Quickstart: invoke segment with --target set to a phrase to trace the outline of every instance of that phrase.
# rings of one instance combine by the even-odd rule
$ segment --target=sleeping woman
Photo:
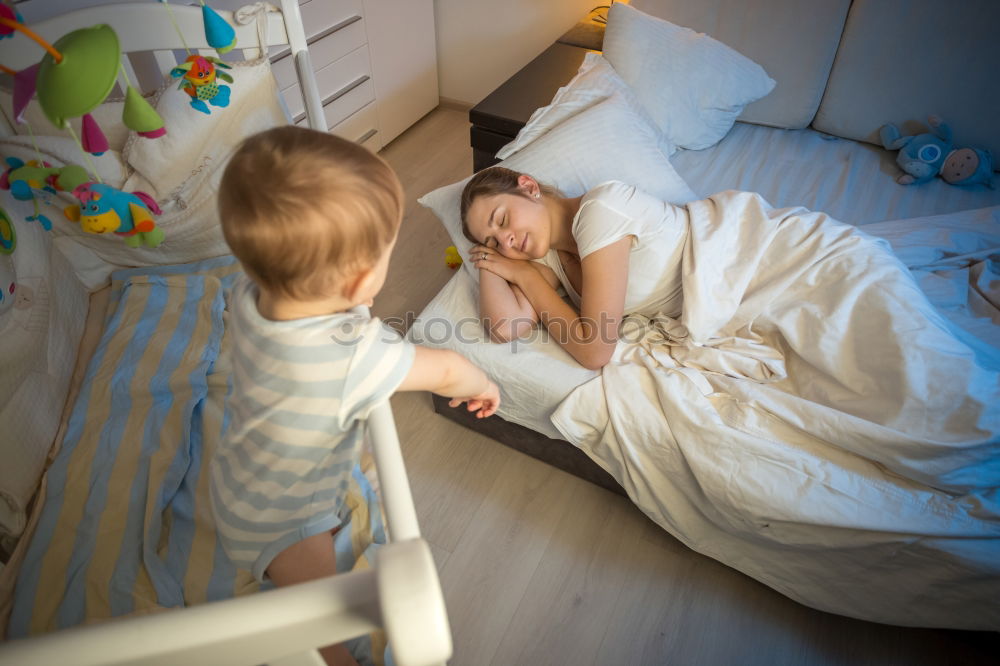
[[[706,396],[731,396],[739,410],[750,404],[760,409],[752,428],[791,428],[876,461],[902,475],[952,492],[999,485],[1000,469],[1000,352],[961,334],[937,312],[886,243],[823,214],[799,208],[776,210],[752,192],[724,192],[678,207],[621,182],[604,182],[579,197],[567,198],[528,175],[495,166],[474,175],[462,193],[461,212],[465,235],[476,244],[469,255],[480,274],[480,313],[494,342],[524,337],[538,322],[579,363],[594,370],[606,367],[618,350],[631,349],[659,382],[676,368]],[[568,305],[556,291],[561,284],[573,303]],[[617,345],[624,332],[637,345]],[[610,396],[612,378],[605,372],[605,393]],[[670,400],[663,388],[657,400]],[[720,418],[735,418],[732,409]]]
[[[463,227],[467,237],[476,243],[469,257],[480,271],[480,310],[494,341],[505,341],[522,336],[538,322],[583,366],[598,370],[610,360],[618,338],[618,330],[624,314],[680,314],[681,302],[679,253],[684,244],[686,226],[675,214],[675,207],[619,182],[605,183],[576,198],[561,197],[557,191],[528,176],[499,166],[479,172],[466,186],[461,199]],[[562,283],[577,309],[566,304],[555,290]]]

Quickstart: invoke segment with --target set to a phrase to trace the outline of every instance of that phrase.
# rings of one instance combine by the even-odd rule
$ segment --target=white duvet
[[[955,250],[920,251],[918,242],[902,264],[886,242],[824,216],[801,209],[773,210],[756,194],[725,192],[689,205],[689,233],[683,257],[684,312],[680,319],[629,317],[613,362],[597,377],[572,391],[551,418],[561,433],[614,475],[642,511],[690,547],[736,568],[810,606],[863,619],[906,625],[1000,630],[1000,305],[999,234],[958,233]],[[935,284],[969,286],[964,310],[942,317],[913,278],[934,297]],[[905,227],[897,224],[870,232],[905,235]]]

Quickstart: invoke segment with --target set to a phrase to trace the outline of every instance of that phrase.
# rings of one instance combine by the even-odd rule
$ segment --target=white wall
[[[440,97],[444,99],[474,105],[551,44],[578,21],[584,18],[591,8],[605,3],[594,0],[511,0],[504,2],[490,0],[434,0]]]

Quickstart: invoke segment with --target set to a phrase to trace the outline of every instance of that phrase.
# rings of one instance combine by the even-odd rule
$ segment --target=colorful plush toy
[[[54,193],[58,191],[72,191],[90,179],[84,167],[76,165],[69,165],[61,167],[55,167],[48,163],[31,160],[26,163],[17,158],[7,158],[8,169],[0,177],[0,188],[11,191],[15,199],[28,200],[32,198],[32,189],[42,189]]]
[[[38,221],[47,232],[52,229],[51,221],[39,211],[37,192],[55,193],[59,191],[72,191],[80,185],[90,180],[85,168],[75,165],[69,165],[62,167],[53,167],[49,163],[32,160],[26,163],[17,158],[6,158],[9,167],[0,177],[0,189],[9,190],[15,199],[23,201],[32,201],[35,213],[25,219],[29,221]]]
[[[14,226],[6,212],[0,209],[0,316],[15,305],[16,276],[11,255],[16,247],[16,236],[14,230]]]
[[[0,254],[0,315],[2,315],[13,307],[16,301],[16,275],[12,258],[8,255],[4,255]]]
[[[22,16],[14,9],[4,4],[0,4],[0,18],[6,19],[5,23],[0,24],[0,39],[13,37],[15,32],[15,28],[7,23],[7,21],[19,24],[24,24]]]
[[[448,267],[454,270],[461,266],[463,262],[458,250],[455,246],[449,246],[445,252],[445,262]]]
[[[230,88],[223,84],[218,83],[218,79],[233,83],[233,77],[219,68],[231,69],[231,66],[219,59],[209,56],[191,55],[181,64],[171,70],[170,74],[176,78],[181,78],[179,88],[185,91],[192,98],[190,103],[192,107],[206,114],[211,113],[206,103],[222,108],[228,106],[230,99]]]
[[[149,195],[142,192],[128,193],[100,183],[86,183],[77,187],[72,193],[80,202],[79,206],[69,206],[64,211],[67,218],[73,221],[78,221],[85,232],[99,234],[111,232],[122,237],[129,247],[138,247],[143,244],[152,248],[159,246],[164,238],[164,232],[156,226],[152,214],[162,214],[161,210],[156,203]]]
[[[891,123],[880,128],[880,139],[887,150],[899,150],[896,161],[904,173],[897,177],[897,182],[904,185],[928,182],[938,175],[946,182],[953,185],[965,185],[984,184],[992,188],[993,159],[990,151],[966,147],[957,149],[952,145],[952,129],[937,116],[928,116],[931,132],[912,136],[901,136],[897,127]]]
[[[0,208],[0,254],[11,254],[14,250],[16,246],[16,234],[14,225],[9,216],[4,209]]]

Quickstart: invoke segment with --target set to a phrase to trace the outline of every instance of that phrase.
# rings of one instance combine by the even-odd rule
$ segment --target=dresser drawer
[[[375,97],[375,90],[372,81],[368,79],[336,99],[324,105],[323,109],[328,128],[333,128],[346,119],[358,110],[374,101]]]
[[[327,27],[340,22],[354,15],[363,16],[363,0],[311,0],[305,3],[300,3],[300,10],[307,39],[322,32]]]
[[[356,105],[345,112],[335,121],[328,123],[328,127],[335,125],[352,113],[374,99],[374,87],[371,81],[370,63],[367,46],[362,46],[350,54],[315,72],[320,99],[324,108],[345,98],[357,101]],[[299,84],[297,83],[282,91],[293,119],[297,122],[304,113],[304,105]],[[360,88],[370,92],[371,97],[365,99],[356,91]],[[343,103],[337,106],[342,107]]]
[[[323,26],[312,36],[307,39],[312,69],[317,71],[355,50],[367,42],[366,31],[360,4],[350,2],[344,4],[351,5],[357,4],[357,11],[350,10],[341,18]],[[271,54],[272,69],[280,91],[296,83],[294,59],[289,48],[287,46],[275,48]],[[327,0],[308,0],[312,3],[334,4]]]
[[[365,147],[372,152],[376,153],[383,147],[380,140],[380,136],[377,132],[366,140],[359,142],[361,146]]]
[[[375,103],[370,103],[362,109],[329,130],[333,134],[364,146],[375,153],[382,148],[381,135],[373,124],[376,118]],[[296,124],[297,126],[308,127],[306,119],[302,118]],[[333,117],[334,113],[330,112],[328,117]]]
[[[330,132],[360,108],[368,105],[375,107],[371,103],[375,97],[374,87],[370,79],[352,88],[342,95],[323,105],[323,112],[326,126]],[[304,111],[294,117],[295,124],[301,126],[307,126],[307,121]]]
[[[377,120],[376,104],[372,102],[352,114],[330,129],[332,133],[355,142],[364,143],[368,141],[377,134],[378,127]]]

